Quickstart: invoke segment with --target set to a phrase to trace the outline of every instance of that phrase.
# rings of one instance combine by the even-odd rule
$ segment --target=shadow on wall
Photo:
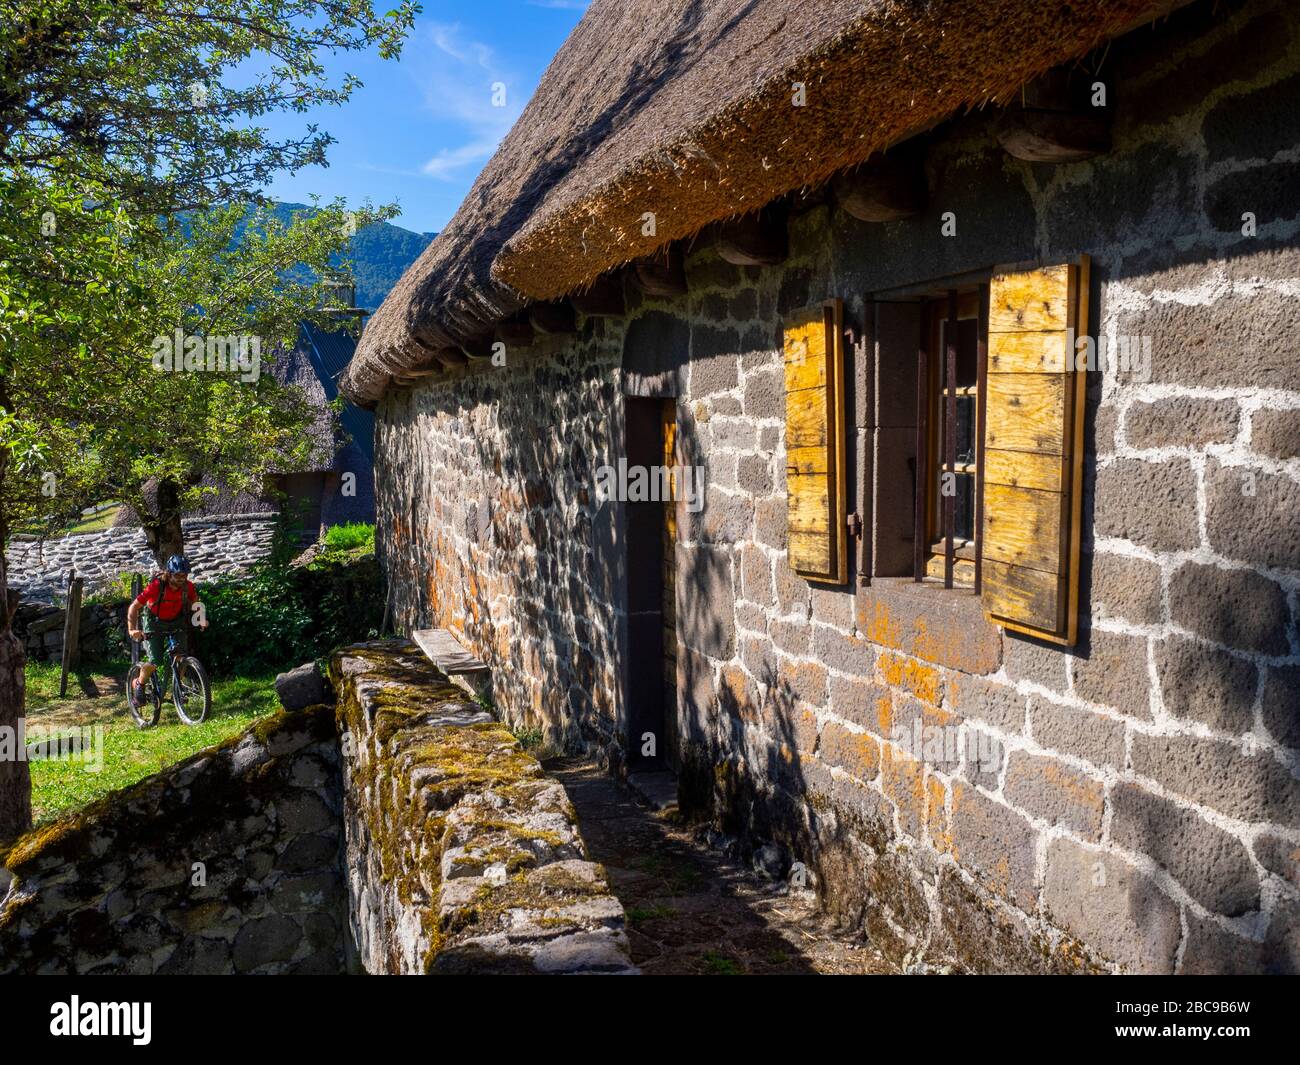
[[[541,727],[551,748],[571,750],[612,740],[616,699],[613,677],[601,664],[617,662],[614,605],[618,599],[615,505],[594,498],[592,470],[607,459],[622,427],[608,368],[591,356],[604,324],[589,320],[581,337],[538,340],[524,362],[413,392],[393,404],[389,419],[412,440],[388,448],[380,473],[399,513],[385,515],[380,527],[392,527],[392,547],[384,556],[395,571],[395,618],[406,627],[445,626],[461,632],[469,646],[493,666],[494,698],[513,726]],[[550,397],[548,413],[537,412],[540,396]]]

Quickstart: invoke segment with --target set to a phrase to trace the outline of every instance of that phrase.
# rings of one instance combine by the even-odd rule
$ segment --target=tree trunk
[[[148,494],[152,496],[149,512],[140,515],[147,542],[160,570],[172,555],[183,553],[183,532],[181,523],[180,488],[174,481],[164,479],[157,482],[155,490]]]
[[[13,730],[2,735],[11,740],[7,745],[15,757],[0,759],[0,841],[12,839],[28,831],[32,824],[30,771],[25,758],[21,758],[18,733],[24,714],[25,684],[25,647],[12,629],[12,619],[18,603],[17,593],[9,593],[7,586],[7,569],[0,549],[0,587],[5,593],[0,603],[0,729]],[[0,526],[0,548],[7,540],[7,531]]]

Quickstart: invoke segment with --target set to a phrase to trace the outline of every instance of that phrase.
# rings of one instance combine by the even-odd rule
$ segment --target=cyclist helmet
[[[191,568],[189,563],[186,558],[182,555],[177,554],[172,556],[167,560],[165,569],[168,573],[185,574],[190,573]]]

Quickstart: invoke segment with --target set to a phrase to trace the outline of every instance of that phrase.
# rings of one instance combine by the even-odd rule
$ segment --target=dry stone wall
[[[0,973],[119,974],[338,973],[344,971],[345,883],[341,873],[341,793],[333,707],[323,706],[263,719],[238,736],[19,839],[0,854]]]
[[[379,538],[401,623],[450,625],[492,666],[501,712],[568,744],[622,757],[626,639],[621,507],[594,498],[592,471],[622,454],[622,395],[674,395],[684,459],[706,469],[704,510],[678,509],[678,762],[685,802],[744,840],[780,839],[815,873],[824,902],[893,956],[981,971],[1290,972],[1300,969],[1300,646],[1295,625],[1300,578],[1300,213],[1285,176],[1300,160],[1300,14],[1281,3],[1253,2],[1193,6],[1112,46],[1105,75],[1114,105],[1114,148],[1094,161],[1051,167],[1015,162],[998,147],[985,114],[953,121],[935,136],[926,161],[931,207],[915,219],[881,226],[859,223],[826,203],[804,208],[791,222],[791,258],[779,268],[735,268],[703,249],[687,257],[688,296],[653,300],[630,287],[626,319],[587,320],[576,339],[546,338],[497,367],[389,394],[378,411]],[[789,310],[837,295],[860,330],[866,294],[1011,262],[1092,255],[1096,332],[1131,338],[1150,362],[1127,374],[1090,375],[1082,637],[1069,651],[1001,633],[983,621],[975,598],[886,579],[840,588],[807,584],[786,565],[781,319]],[[911,510],[909,472],[882,468],[880,499]],[[939,237],[945,211],[956,214],[957,236]]]
[[[50,603],[65,594],[68,569],[73,568],[85,579],[87,595],[116,580],[121,573],[152,573],[157,567],[140,527],[115,527],[98,532],[78,534],[42,541],[22,536],[12,537],[5,551],[9,587],[17,589],[25,601]],[[200,581],[239,573],[270,552],[277,522],[276,515],[261,512],[204,517],[182,521],[187,556],[194,568],[193,579]]]
[[[588,860],[568,795],[486,710],[465,698],[410,642],[387,641],[350,646],[335,654],[330,673],[340,699],[346,802],[346,862],[350,883],[349,915],[357,965],[369,973],[634,973],[630,960],[623,907],[609,890],[602,867]]]

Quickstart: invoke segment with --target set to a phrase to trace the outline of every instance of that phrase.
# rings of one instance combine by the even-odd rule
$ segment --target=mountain
[[[423,251],[437,234],[431,233],[418,233],[387,222],[378,222],[362,228],[351,239],[349,257],[353,263],[353,272],[356,283],[356,305],[374,311],[403,273]],[[276,203],[275,214],[287,222],[294,211],[310,210],[306,204]]]

